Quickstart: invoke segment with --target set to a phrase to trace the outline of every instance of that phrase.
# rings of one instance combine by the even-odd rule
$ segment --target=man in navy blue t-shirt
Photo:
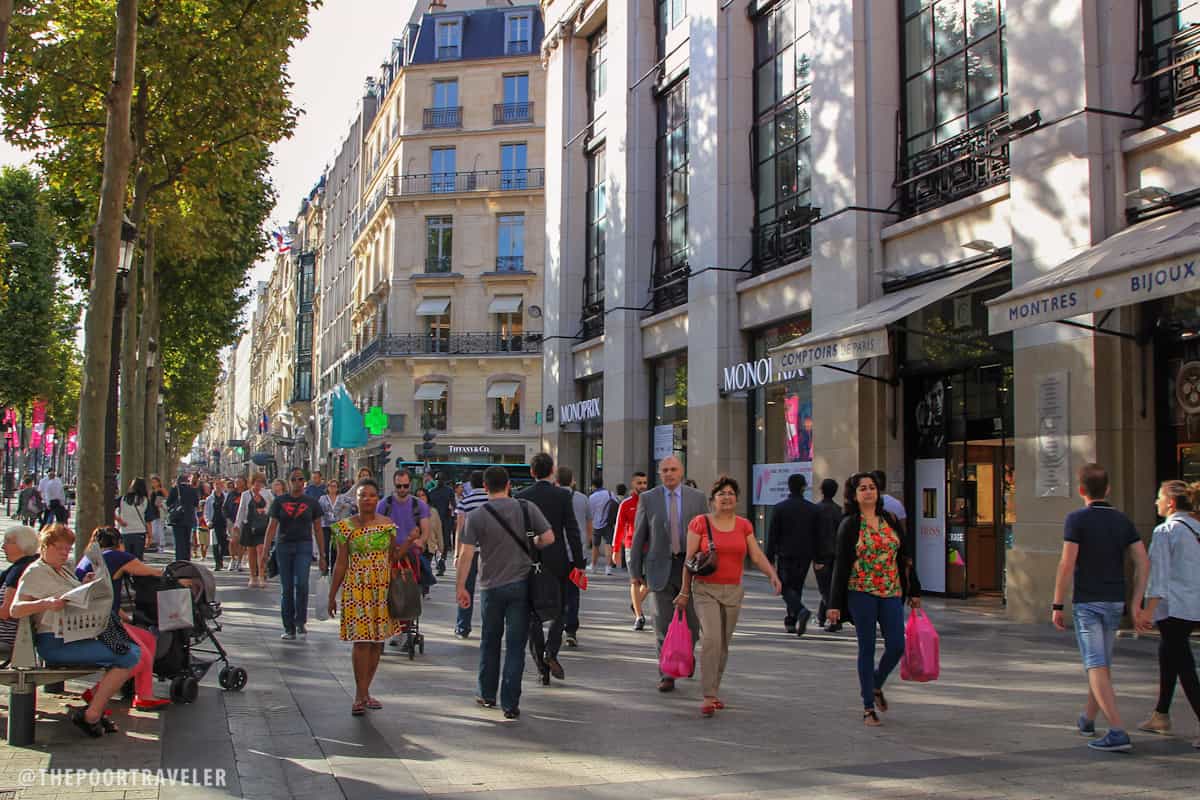
[[[1088,744],[1093,750],[1127,752],[1133,747],[1119,717],[1111,677],[1113,648],[1126,600],[1125,553],[1128,549],[1136,566],[1134,598],[1140,598],[1144,592],[1150,566],[1145,547],[1129,518],[1105,501],[1110,488],[1107,471],[1097,463],[1087,463],[1080,469],[1078,490],[1086,506],[1070,513],[1065,520],[1063,551],[1057,572],[1051,621],[1060,630],[1064,630],[1064,598],[1067,585],[1073,579],[1072,609],[1075,633],[1088,679],[1089,689],[1085,712],[1076,723],[1080,734],[1094,738]],[[1095,721],[1098,711],[1102,711],[1111,726],[1103,738],[1095,739]]]

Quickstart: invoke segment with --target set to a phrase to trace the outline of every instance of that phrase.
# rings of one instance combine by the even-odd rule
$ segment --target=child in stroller
[[[248,675],[243,667],[230,665],[227,653],[215,635],[220,629],[221,604],[216,599],[216,583],[212,572],[205,566],[186,561],[175,561],[165,569],[161,578],[136,578],[132,581],[135,600],[135,622],[158,633],[158,645],[154,666],[155,676],[171,682],[170,698],[176,702],[192,703],[197,699],[200,682],[215,662],[223,663],[217,680],[222,689],[239,692],[247,683]],[[192,614],[186,625],[163,631],[159,626],[159,593],[182,588],[189,589]],[[212,658],[197,658],[198,654]]]

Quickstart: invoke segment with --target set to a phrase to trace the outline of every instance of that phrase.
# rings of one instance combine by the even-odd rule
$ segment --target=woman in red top
[[[717,570],[706,576],[694,576],[684,569],[681,589],[675,600],[676,608],[685,608],[692,593],[701,628],[701,682],[705,698],[700,712],[707,717],[725,706],[718,696],[721,679],[727,663],[729,646],[744,597],[744,588],[742,583],[744,562],[747,555],[760,570],[768,576],[774,593],[780,594],[782,585],[773,567],[757,543],[751,522],[735,513],[740,487],[733,478],[722,476],[711,486],[709,498],[712,513],[695,517],[688,526],[686,559],[690,560],[696,552],[709,549],[710,537],[718,554]]]

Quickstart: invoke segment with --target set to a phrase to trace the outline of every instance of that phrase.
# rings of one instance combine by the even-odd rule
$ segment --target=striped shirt
[[[458,501],[455,511],[457,515],[465,517],[475,510],[482,506],[488,499],[487,493],[481,489],[473,489],[469,491],[465,492],[462,498]]]

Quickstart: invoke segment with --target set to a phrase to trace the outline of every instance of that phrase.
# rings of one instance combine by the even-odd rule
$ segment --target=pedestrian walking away
[[[460,561],[461,549],[456,544],[455,565],[456,572],[466,572],[465,585],[470,601],[465,607],[460,603],[457,612],[454,635],[458,638],[463,639],[468,638],[472,630],[472,622],[474,603],[474,596],[478,570],[478,552],[468,561]],[[456,508],[456,539],[460,540],[470,515],[478,510],[487,500],[487,494],[484,489],[482,469],[471,472],[470,482]]]
[[[245,554],[240,538],[238,525],[239,511],[242,496],[247,491],[247,483],[245,478],[239,475],[232,483],[231,491],[225,497],[223,508],[223,515],[225,519],[228,536],[231,561],[230,571],[241,571]]]
[[[606,558],[605,575],[611,575],[613,566],[612,551],[616,518],[619,502],[616,496],[603,486],[603,477],[597,475],[592,482],[593,491],[588,498],[592,531],[590,540],[591,558],[591,570],[598,571],[601,558]]]
[[[1126,600],[1125,557],[1127,550],[1135,564],[1135,598],[1144,596],[1149,566],[1146,549],[1131,521],[1106,501],[1109,491],[1109,476],[1103,466],[1089,462],[1079,470],[1078,491],[1086,506],[1070,513],[1065,520],[1063,549],[1056,576],[1051,619],[1057,629],[1065,630],[1064,605],[1067,586],[1073,583],[1072,610],[1075,633],[1088,683],[1088,692],[1084,712],[1077,721],[1078,732],[1093,739],[1087,743],[1091,749],[1125,753],[1132,750],[1132,742],[1125,729],[1118,711],[1111,673],[1114,646]],[[1095,738],[1095,722],[1100,711],[1108,721],[1109,729],[1105,737]]]
[[[817,555],[813,565],[821,598],[817,614],[818,624],[832,634],[841,631],[841,624],[826,626],[830,597],[830,590],[836,550],[836,536],[843,514],[842,508],[835,499],[839,488],[837,481],[827,477],[821,484],[822,500],[816,504],[820,518]]]
[[[150,504],[149,495],[145,480],[141,478],[136,478],[131,481],[128,492],[119,498],[115,515],[115,519],[124,543],[124,549],[133,557],[139,559],[144,558],[147,534],[146,514]]]
[[[254,475],[251,481],[251,488],[243,493],[239,502],[235,530],[245,551],[250,574],[248,588],[266,588],[266,559],[264,549],[265,536],[269,521],[268,514],[274,499],[274,494],[265,488],[266,480],[262,473]]]
[[[454,491],[448,484],[444,474],[440,472],[434,476],[435,486],[427,491],[427,502],[432,509],[437,512],[444,541],[439,553],[436,563],[436,575],[441,576],[445,573],[447,553],[453,550],[455,543],[454,509],[456,502]]]
[[[337,553],[327,601],[330,617],[337,616],[341,591],[339,639],[353,643],[352,655],[355,689],[351,712],[355,717],[364,715],[367,709],[378,710],[384,706],[369,693],[386,641],[400,632],[402,623],[390,616],[388,605],[388,588],[391,580],[393,560],[412,539],[397,547],[395,523],[376,512],[380,496],[378,484],[370,478],[362,478],[352,492],[357,500],[357,513],[334,524],[333,534],[337,543]]]
[[[660,486],[641,495],[636,513],[630,563],[630,571],[638,587],[646,585],[653,594],[655,613],[656,655],[661,653],[662,646],[675,609],[675,599],[682,586],[686,547],[686,528],[690,520],[707,512],[707,502],[703,493],[684,485],[683,464],[677,456],[668,456],[659,462]],[[693,602],[686,605],[686,618],[694,646],[701,630]],[[667,692],[675,689],[675,679],[659,672],[658,691]]]
[[[716,553],[716,569],[706,575],[685,568],[681,588],[674,600],[674,608],[685,609],[693,596],[701,628],[701,650],[700,667],[703,696],[701,715],[708,717],[726,706],[719,695],[721,681],[727,665],[730,645],[744,599],[743,570],[747,556],[768,578],[773,591],[778,595],[784,588],[769,559],[759,547],[750,521],[736,514],[740,485],[732,478],[723,475],[712,486],[708,497],[712,512],[693,518],[688,527],[685,564],[690,564],[698,552]]]
[[[1200,522],[1195,514],[1200,507],[1200,483],[1187,484],[1173,479],[1162,484],[1156,499],[1156,513],[1166,521],[1155,528],[1149,552],[1150,570],[1144,606],[1137,615],[1137,628],[1146,633],[1157,627],[1160,634],[1158,656],[1160,681],[1157,703],[1150,717],[1139,726],[1139,730],[1168,735],[1171,731],[1170,709],[1176,682],[1180,683],[1194,714],[1200,721],[1200,686],[1190,642],[1191,633],[1200,626]],[[1200,749],[1200,737],[1193,741],[1193,747]]]
[[[305,491],[305,479],[303,469],[293,468],[289,474],[291,489],[286,495],[275,497],[269,511],[269,522],[265,537],[264,551],[271,552],[273,547],[278,566],[281,589],[281,616],[283,628],[281,639],[290,640],[307,637],[307,619],[310,571],[313,553],[312,540],[316,538],[319,554],[319,570],[324,575],[327,571],[327,566],[319,505]]]
[[[229,494],[227,481],[219,478],[212,483],[212,492],[206,500],[204,508],[204,516],[209,525],[215,571],[223,571],[225,560],[229,555],[228,522],[224,513],[225,504]]]
[[[570,490],[555,485],[550,479],[554,471],[553,458],[543,451],[530,459],[530,471],[536,482],[517,494],[517,499],[530,502],[540,510],[554,534],[552,542],[541,551],[541,566],[558,580],[562,603],[559,614],[552,620],[544,620],[531,608],[529,642],[530,650],[543,684],[548,686],[551,676],[559,680],[565,679],[565,671],[558,657],[568,625],[572,625],[570,632],[574,640],[578,628],[580,591],[570,579],[572,570],[582,570],[585,565],[581,538],[574,512]],[[543,627],[549,621],[548,635]]]
[[[634,471],[631,481],[632,494],[623,501],[618,509],[613,547],[614,563],[619,567],[623,565],[629,571],[630,559],[639,495],[647,490],[648,480],[646,473],[641,471]],[[630,582],[631,610],[634,616],[633,631],[644,631],[646,621],[643,603],[650,592],[644,583],[639,585],[630,570]]]
[[[844,496],[844,516],[838,530],[828,618],[835,626],[845,617],[854,623],[858,647],[857,666],[865,725],[875,727],[881,724],[878,713],[890,709],[882,688],[904,653],[904,601],[914,608],[920,607],[920,585],[915,566],[915,548],[906,535],[900,533],[898,520],[884,509],[883,498],[871,473],[859,472],[846,481]],[[875,659],[877,625],[884,637],[884,652],[877,665]]]
[[[196,489],[189,483],[187,474],[179,474],[176,485],[171,489],[166,502],[168,513],[168,521],[171,527],[174,540],[175,561],[190,561],[192,557],[192,533],[196,526],[196,518],[199,501],[199,495]]]
[[[483,473],[483,483],[487,493],[487,502],[469,515],[460,540],[460,555],[469,562],[478,548],[480,556],[478,575],[480,590],[481,618],[480,654],[476,703],[485,708],[495,708],[498,699],[505,718],[514,719],[520,716],[521,685],[530,614],[529,576],[533,563],[530,548],[545,548],[554,542],[554,533],[539,509],[531,503],[511,498],[509,474],[502,466],[490,466]],[[472,602],[466,585],[467,573],[460,570],[457,575],[457,599],[461,609]],[[504,651],[502,668],[501,655],[502,640]]]
[[[765,555],[776,567],[783,586],[782,594],[786,605],[784,624],[786,632],[804,636],[812,613],[804,604],[802,597],[810,566],[817,557],[820,545],[821,522],[818,508],[803,496],[808,482],[803,474],[797,473],[788,477],[789,497],[774,506],[768,530]]]

